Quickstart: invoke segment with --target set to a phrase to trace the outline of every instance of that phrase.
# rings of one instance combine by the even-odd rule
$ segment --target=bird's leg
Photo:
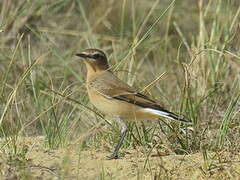
[[[120,148],[123,143],[123,141],[127,133],[127,125],[124,120],[119,117],[116,118],[118,124],[121,128],[121,134],[117,145],[116,145],[114,150],[112,154],[108,157],[106,158],[109,160],[114,159],[118,159],[118,152]]]

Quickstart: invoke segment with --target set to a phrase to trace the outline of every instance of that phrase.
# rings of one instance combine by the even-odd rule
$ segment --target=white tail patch
[[[189,122],[185,120],[180,118],[176,115],[173,113],[166,111],[163,110],[163,111],[150,108],[144,108],[144,111],[150,113],[157,115],[173,120],[186,123],[192,123],[190,122]]]
[[[148,112],[158,115],[164,117],[168,118],[172,120],[177,120],[177,118],[174,118],[169,115],[173,115],[167,112],[157,110],[149,108],[144,108],[145,111]]]

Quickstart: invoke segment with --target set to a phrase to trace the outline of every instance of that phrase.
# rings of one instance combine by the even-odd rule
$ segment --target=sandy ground
[[[23,138],[22,144],[28,149],[24,159],[15,160],[14,162],[10,162],[6,155],[1,150],[0,161],[0,179],[37,179],[41,180],[68,179],[77,179],[81,180],[96,179],[155,179],[234,179],[240,179],[240,154],[238,153],[223,152],[215,153],[207,153],[207,156],[203,157],[203,153],[199,153],[188,155],[175,155],[159,156],[156,152],[152,151],[149,156],[142,151],[136,150],[121,150],[126,153],[122,159],[114,160],[106,160],[106,156],[110,154],[101,150],[81,150],[78,148],[73,146],[62,149],[48,150],[44,146],[44,138],[40,137],[36,138]]]

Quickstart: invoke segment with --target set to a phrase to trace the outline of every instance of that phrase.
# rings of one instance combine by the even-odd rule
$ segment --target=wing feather
[[[109,74],[105,73],[101,79],[100,81],[98,77],[96,80],[92,80],[88,85],[98,93],[102,95],[104,97],[110,99],[115,99],[139,106],[140,107],[151,110],[152,108],[152,112],[158,113],[161,116],[167,117],[171,119],[180,121],[184,122],[188,122],[184,120],[179,118],[178,116],[173,113],[169,111],[168,111],[162,107],[153,100],[142,94],[137,92],[131,87],[125,83],[121,81],[118,77],[111,74],[111,77]]]

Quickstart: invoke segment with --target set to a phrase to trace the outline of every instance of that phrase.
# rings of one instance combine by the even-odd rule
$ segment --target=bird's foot
[[[106,159],[109,160],[115,159],[119,159],[118,155],[114,153],[112,154],[109,156],[108,155]]]

